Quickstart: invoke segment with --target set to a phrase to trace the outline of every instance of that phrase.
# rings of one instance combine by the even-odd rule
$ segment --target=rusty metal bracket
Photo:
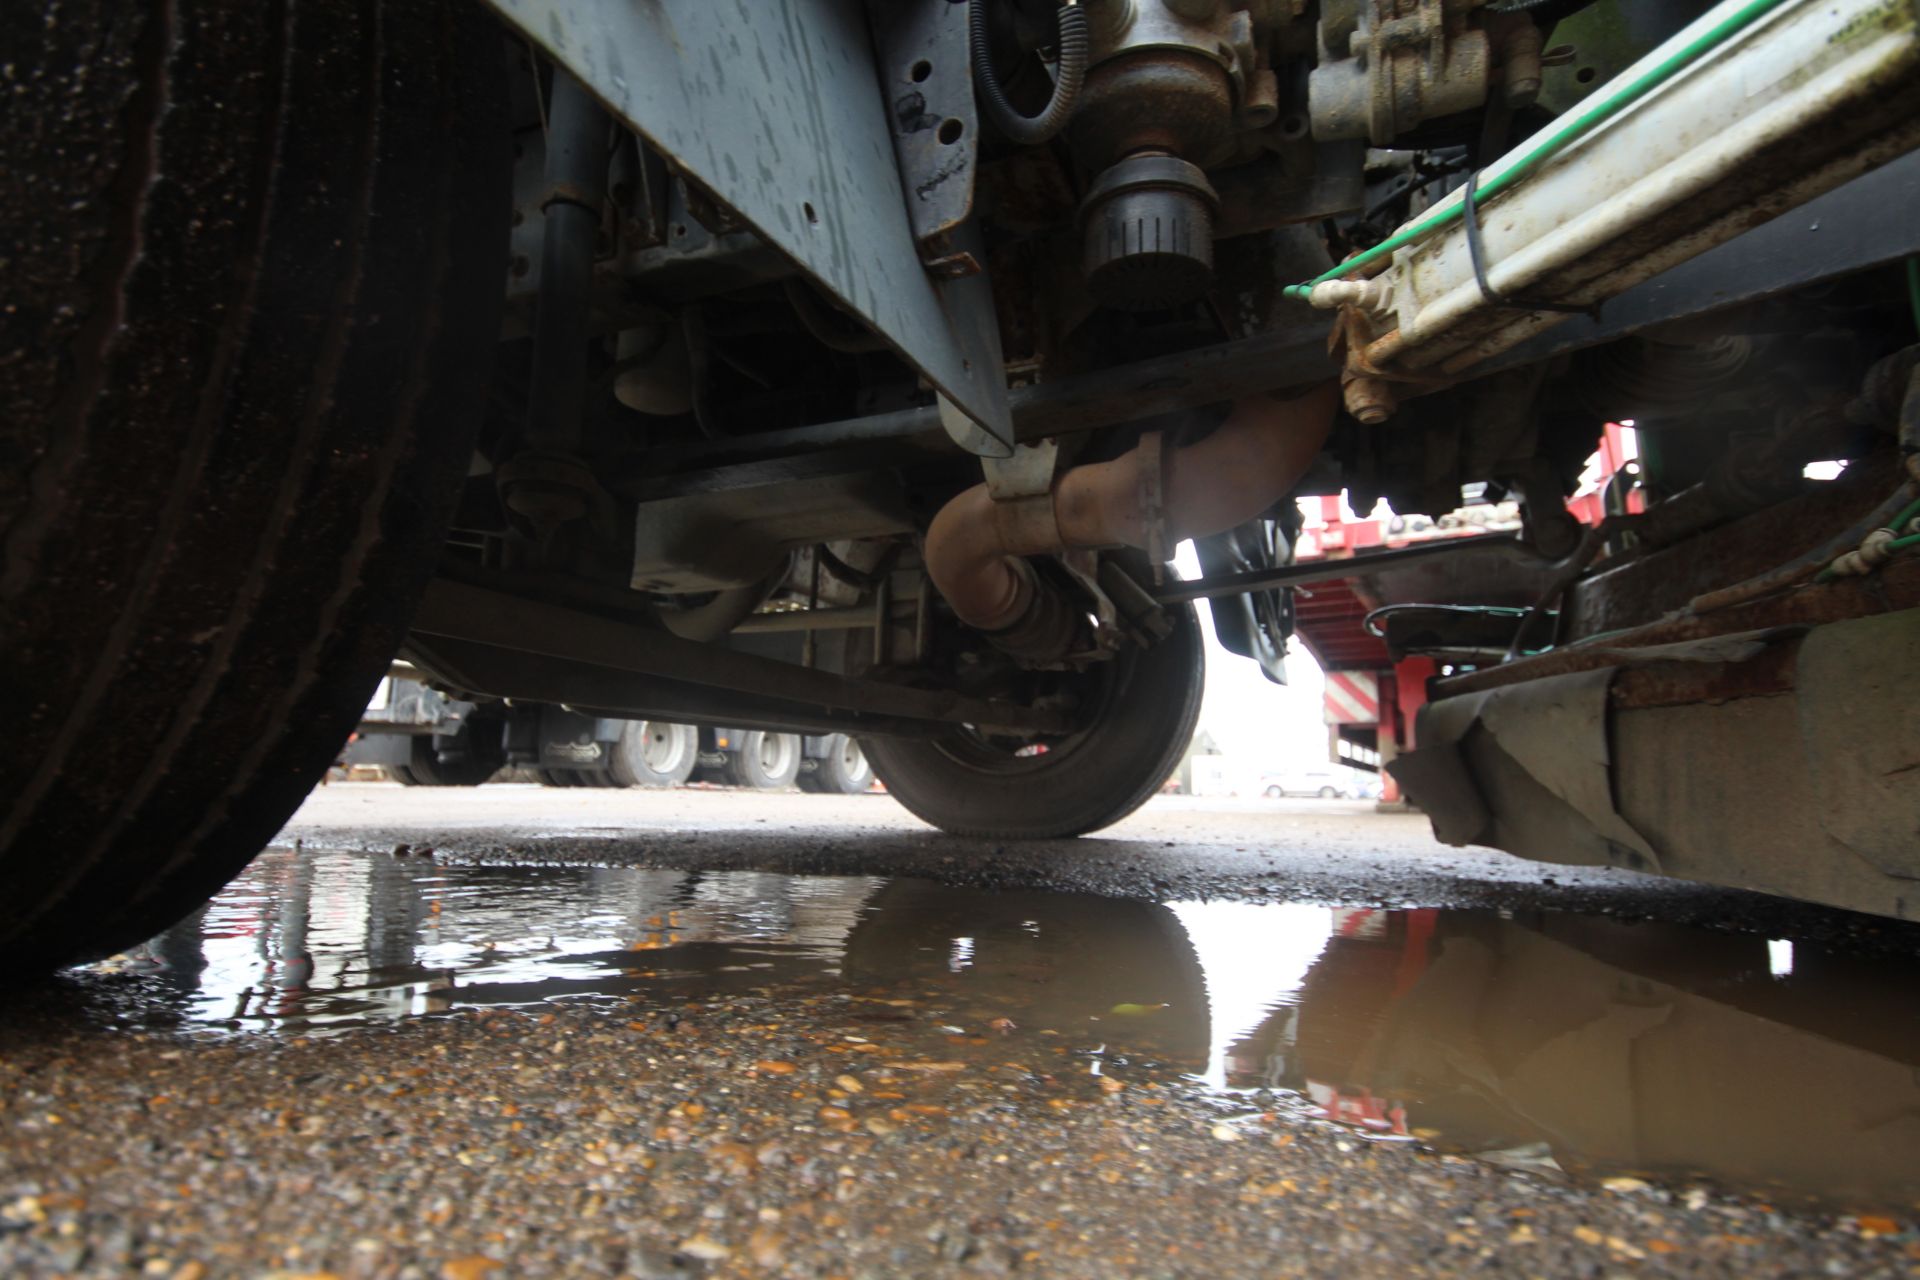
[[[1397,409],[1404,390],[1418,393],[1450,387],[1456,380],[1381,367],[1370,358],[1369,349],[1375,339],[1372,317],[1358,304],[1342,305],[1328,339],[1329,354],[1340,360],[1344,407],[1360,423],[1371,426],[1386,421]]]
[[[867,7],[876,45],[887,116],[913,233],[924,258],[943,256],[942,240],[970,216],[977,172],[979,133],[968,46],[968,6],[943,0],[868,0]]]
[[[1089,550],[1070,549],[1060,554],[1058,559],[1062,566],[1087,594],[1093,605],[1094,626],[1091,649],[1067,655],[1068,664],[1077,664],[1108,659],[1118,652],[1121,646],[1124,618],[1116,604],[1104,588],[1100,579],[1100,553]]]

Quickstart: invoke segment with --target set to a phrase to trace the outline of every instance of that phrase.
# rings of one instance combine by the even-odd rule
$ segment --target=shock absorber
[[[556,66],[553,74],[546,141],[541,267],[523,448],[500,469],[499,481],[507,507],[530,522],[544,543],[558,527],[589,514],[597,487],[578,458],[582,442],[593,270],[603,201],[609,118],[579,81]]]

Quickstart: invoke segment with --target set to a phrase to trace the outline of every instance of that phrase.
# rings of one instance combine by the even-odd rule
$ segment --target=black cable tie
[[[1476,169],[1469,173],[1463,192],[1463,217],[1470,260],[1476,283],[1483,298],[1490,306],[1521,311],[1541,311],[1585,315],[1598,323],[1601,310],[1600,303],[1578,304],[1521,298],[1497,292],[1490,284],[1485,263],[1485,253],[1476,204],[1477,183],[1481,171]]]

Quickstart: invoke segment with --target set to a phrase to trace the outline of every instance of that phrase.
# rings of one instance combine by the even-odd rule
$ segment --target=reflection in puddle
[[[876,1033],[954,1045],[1043,1036],[1095,1070],[1118,1061],[1163,1064],[1219,1090],[1275,1090],[1277,1108],[1550,1173],[1710,1176],[1745,1187],[1858,1207],[1907,1204],[1920,1144],[1920,1026],[1913,1011],[1914,965],[1785,941],[1554,913],[1353,910],[1298,904],[1187,903],[1165,906],[1076,894],[956,889],[921,881],[597,868],[459,868],[423,860],[270,850],[204,911],[105,968],[140,973],[161,1008],[190,1026],[315,1034],[466,1006],[614,999],[664,1005],[733,992],[911,998],[860,1005]]]

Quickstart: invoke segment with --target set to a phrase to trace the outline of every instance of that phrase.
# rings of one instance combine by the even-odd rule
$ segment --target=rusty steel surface
[[[1434,700],[1485,691],[1550,676],[1625,665],[1637,660],[1636,649],[1783,627],[1806,627],[1920,608],[1920,557],[1909,557],[1892,562],[1872,577],[1806,585],[1707,614],[1678,616],[1513,662],[1438,681],[1433,692]]]
[[[1814,544],[1830,531],[1836,532],[1877,504],[1898,482],[1893,468],[1853,465],[1842,478],[1804,495],[1710,529],[1674,545],[1627,558],[1616,567],[1602,569],[1575,585],[1570,595],[1566,634],[1578,638],[1653,622],[1703,594],[1760,575],[1786,558],[1783,552]]]
[[[1775,696],[1792,692],[1795,686],[1796,662],[1803,637],[1791,633],[1769,643],[1756,656],[1740,661],[1709,663],[1693,661],[1658,661],[1621,670],[1608,688],[1609,705],[1618,710],[1701,704],[1717,704],[1750,697]]]
[[[760,235],[803,268],[843,306],[868,323],[982,431],[963,443],[976,452],[1009,450],[1013,441],[991,301],[985,290],[941,290],[922,265],[896,161],[888,108],[863,8],[856,0],[616,0],[490,0],[494,10],[571,72],[649,143],[739,213]]]

